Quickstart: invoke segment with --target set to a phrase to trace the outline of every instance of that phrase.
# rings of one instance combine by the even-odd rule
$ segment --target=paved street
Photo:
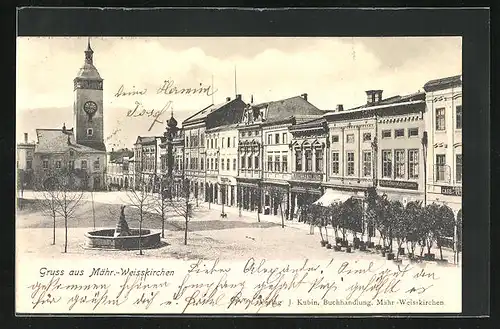
[[[200,201],[194,212],[193,218],[189,223],[189,238],[187,247],[183,245],[184,219],[171,211],[167,214],[165,243],[162,248],[146,251],[146,256],[168,258],[246,258],[254,256],[279,259],[314,258],[370,258],[381,259],[381,255],[357,251],[352,254],[337,252],[321,247],[318,229],[311,236],[309,225],[295,221],[285,221],[285,227],[281,228],[281,216],[261,215],[259,223],[256,212],[242,211],[240,217],[238,208],[225,206],[224,211],[228,214],[227,218],[220,219],[221,205],[208,204]],[[92,206],[90,193],[84,194],[84,199],[74,217],[68,224],[69,230],[69,254],[96,257],[127,257],[138,252],[135,251],[106,251],[87,250],[82,247],[85,233],[93,228],[95,216],[96,228],[114,228],[120,213],[120,205],[128,203],[126,192],[95,192],[94,197],[94,210]],[[51,245],[52,233],[52,221],[50,217],[44,216],[36,205],[38,196],[30,190],[23,193],[26,200],[25,208],[18,212],[16,219],[18,253],[39,253],[43,255],[61,255],[64,232],[64,222],[62,218],[57,218],[56,223],[57,230],[56,235],[57,241],[55,246]],[[144,221],[143,227],[155,230],[161,230],[161,216],[151,212]],[[126,210],[126,217],[130,227],[138,227],[138,211],[128,206]],[[443,250],[444,257],[453,263],[453,253],[449,250]],[[328,233],[330,241],[334,241],[334,233],[332,228]]]

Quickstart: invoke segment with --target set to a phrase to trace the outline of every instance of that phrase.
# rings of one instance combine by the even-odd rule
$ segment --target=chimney
[[[371,104],[379,102],[382,100],[382,96],[383,90],[368,90],[367,92],[366,90],[367,98],[367,104]]]
[[[230,97],[226,97],[226,102],[228,102],[232,99]]]
[[[250,103],[253,104],[254,102],[254,97],[255,96],[251,95],[251,99]]]
[[[336,112],[342,112],[343,110],[343,104],[338,104],[336,107]]]
[[[66,128],[65,123],[63,123],[62,132],[65,133],[66,133]]]
[[[307,101],[308,99],[308,94],[307,93],[303,93],[301,96],[303,99]]]
[[[28,143],[28,133],[24,133],[24,142],[27,143]]]
[[[237,94],[236,96],[236,100],[237,99],[241,100],[241,96],[243,96],[241,94]]]
[[[112,147],[111,152],[114,152],[114,148],[113,149]]]

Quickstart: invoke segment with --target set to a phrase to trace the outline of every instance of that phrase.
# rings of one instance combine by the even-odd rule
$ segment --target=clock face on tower
[[[91,120],[93,116],[97,111],[97,105],[95,102],[91,101],[87,101],[84,105],[83,108],[89,117],[89,120]]]

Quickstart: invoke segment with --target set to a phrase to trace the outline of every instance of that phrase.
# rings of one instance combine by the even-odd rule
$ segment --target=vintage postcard
[[[17,161],[15,311],[19,314],[320,314],[461,313],[462,309],[462,37],[223,37],[17,37]]]

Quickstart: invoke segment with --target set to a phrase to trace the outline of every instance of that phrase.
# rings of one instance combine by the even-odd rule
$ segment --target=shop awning
[[[321,205],[327,207],[333,204],[334,203],[342,203],[352,197],[359,198],[365,197],[363,196],[365,195],[361,192],[352,192],[336,191],[331,189],[327,189],[323,195],[316,201],[312,204],[319,205]]]

